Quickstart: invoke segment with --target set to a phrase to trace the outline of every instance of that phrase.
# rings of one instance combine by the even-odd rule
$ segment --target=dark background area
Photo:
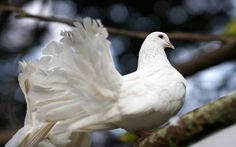
[[[181,0],[177,1],[171,0],[130,1],[122,0],[99,0],[95,1],[89,0],[83,0],[79,1],[73,0],[41,0],[1,0],[0,4],[9,4],[21,7],[27,11],[36,14],[51,16],[60,16],[74,19],[87,16],[101,19],[104,25],[128,30],[148,32],[156,31],[171,32],[179,31],[186,32],[194,32],[206,34],[227,35],[235,36],[236,32],[236,25],[235,21],[236,13],[236,1],[232,0]],[[4,145],[11,135],[15,131],[23,125],[25,113],[25,101],[22,93],[18,85],[17,77],[18,73],[18,61],[23,60],[35,60],[40,54],[40,50],[52,40],[59,40],[60,30],[65,30],[71,27],[57,23],[41,22],[29,19],[16,19],[13,13],[5,12],[0,12],[0,144]],[[188,83],[188,91],[185,105],[179,114],[180,115],[190,111],[218,97],[236,89],[236,61],[227,61],[187,77]],[[112,43],[112,53],[118,70],[123,74],[127,74],[136,70],[137,64],[138,52],[143,40],[112,34],[109,38]],[[210,49],[218,46],[220,42],[214,41],[209,42],[183,41],[172,41],[177,50],[166,50],[171,63],[180,64],[191,59],[198,54],[211,51]],[[118,130],[110,132],[94,133],[94,138],[95,146],[121,146],[120,135],[122,131]]]

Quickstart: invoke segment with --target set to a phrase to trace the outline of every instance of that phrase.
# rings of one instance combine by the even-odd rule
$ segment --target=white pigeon
[[[110,43],[107,39],[108,33],[99,20],[93,20],[89,18],[85,18],[82,23],[76,22],[75,27],[72,31],[62,32],[63,38],[58,42],[51,42],[43,51],[43,55],[39,60],[34,63],[22,61],[20,64],[22,72],[19,75],[19,80],[20,86],[25,96],[27,104],[27,113],[24,127],[18,131],[10,141],[6,145],[6,147],[25,146],[30,147],[37,146],[89,146],[89,138],[87,132],[112,129],[117,128],[123,128],[131,132],[150,129],[157,127],[163,124],[181,108],[184,100],[186,89],[186,81],[182,75],[170,64],[164,51],[165,47],[174,48],[166,34],[161,32],[154,32],[148,35],[141,47],[139,54],[138,67],[136,71],[130,74],[123,76],[116,70],[110,53]]]

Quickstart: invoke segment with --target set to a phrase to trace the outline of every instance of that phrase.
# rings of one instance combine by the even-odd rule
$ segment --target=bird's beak
[[[175,49],[175,48],[170,42],[165,46],[168,48]]]

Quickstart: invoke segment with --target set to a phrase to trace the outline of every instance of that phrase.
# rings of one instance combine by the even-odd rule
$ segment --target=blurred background
[[[89,0],[23,0],[1,0],[0,4],[9,4],[21,7],[29,13],[50,16],[58,16],[75,19],[87,16],[101,19],[104,25],[127,30],[149,32],[155,31],[172,32],[178,31],[187,32],[195,32],[205,34],[236,36],[236,0],[181,0],[177,1],[171,0],[152,0],[146,1],[138,0],[134,1],[120,0],[99,0],[95,1]],[[15,131],[23,125],[26,107],[23,95],[18,85],[17,77],[18,73],[18,61],[23,60],[34,60],[41,55],[41,51],[51,40],[59,40],[61,30],[69,30],[70,26],[57,23],[43,22],[31,19],[16,19],[12,13],[0,11],[0,146],[3,146]],[[186,102],[178,115],[182,115],[236,89],[236,62],[231,58],[225,57],[225,61],[204,70],[195,73],[187,77],[188,82]],[[125,36],[110,34],[109,39],[112,43],[111,51],[117,68],[121,74],[127,74],[136,70],[137,64],[138,53],[143,40],[132,38]],[[172,41],[177,50],[167,50],[167,54],[172,64],[180,64],[189,61],[198,55],[210,52],[219,46],[221,42],[215,41],[206,42],[188,41]],[[97,147],[113,147],[128,146],[122,140],[120,136],[124,131],[120,129],[111,131],[93,133],[93,144]]]

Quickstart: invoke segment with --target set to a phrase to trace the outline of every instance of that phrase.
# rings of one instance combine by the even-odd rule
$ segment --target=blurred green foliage
[[[226,27],[225,26],[224,34],[230,36],[236,36],[236,20],[231,20],[233,21],[230,21]]]

